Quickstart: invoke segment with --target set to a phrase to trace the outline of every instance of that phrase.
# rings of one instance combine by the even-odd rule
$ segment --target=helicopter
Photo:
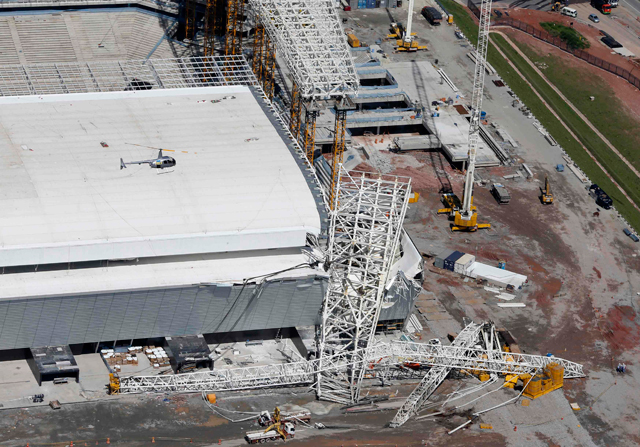
[[[160,149],[158,155],[156,159],[137,161],[128,162],[124,162],[122,158],[120,160],[120,169],[127,168],[127,165],[134,164],[149,164],[150,168],[155,168],[162,169],[176,166],[176,160],[172,157],[167,156],[163,156],[162,149]]]

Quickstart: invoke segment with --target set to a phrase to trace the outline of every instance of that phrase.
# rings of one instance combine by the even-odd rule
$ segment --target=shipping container
[[[456,261],[461,258],[464,254],[463,252],[456,251],[444,260],[444,268],[451,271],[454,271]]]
[[[434,266],[438,268],[444,268],[444,262],[450,255],[454,253],[454,250],[451,250],[447,249],[442,252],[435,257],[435,259]]]
[[[457,260],[454,267],[454,272],[461,274],[465,274],[470,265],[475,261],[475,256],[470,254],[465,254]]]

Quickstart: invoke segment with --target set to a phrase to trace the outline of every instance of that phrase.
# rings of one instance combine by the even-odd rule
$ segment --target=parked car
[[[599,23],[600,21],[597,15],[595,14],[591,14],[588,16],[589,20],[590,20],[595,23]]]

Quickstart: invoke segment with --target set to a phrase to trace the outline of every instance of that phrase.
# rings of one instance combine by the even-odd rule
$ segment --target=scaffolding
[[[253,51],[252,68],[259,82],[263,83],[263,73],[265,73],[263,67],[265,63],[264,59],[265,51],[264,49],[265,45],[265,32],[264,27],[260,21],[258,16],[256,16],[256,23],[253,46]]]
[[[332,149],[332,161],[331,184],[329,194],[330,200],[329,205],[332,210],[334,205],[338,182],[339,169],[343,162],[345,147],[347,111],[354,107],[348,97],[344,97],[336,103],[335,111],[335,118],[334,139]]]
[[[328,256],[330,278],[322,310],[321,333],[317,344],[320,356],[319,371],[328,370],[318,374],[316,391],[319,398],[341,403],[352,403],[358,400],[365,369],[360,355],[372,344],[391,265],[395,262],[398,243],[410,193],[410,178],[391,176],[361,172],[348,172],[339,164],[340,169],[337,181],[338,194],[334,197],[330,223]],[[342,369],[332,366],[336,354],[352,358],[348,367]]]
[[[317,106],[313,101],[309,101],[305,106],[305,116],[304,139],[304,148],[308,161],[313,167],[314,159],[315,145],[316,123],[317,117],[319,114],[319,110]]]
[[[355,68],[333,0],[248,0],[254,12],[262,18],[265,27],[271,39],[275,41],[279,53],[292,76],[302,98],[326,98],[347,95],[356,95],[359,83]]]
[[[172,375],[130,376],[117,379],[119,388],[117,392],[123,394],[149,392],[164,392],[225,391],[306,385],[314,383],[318,375],[327,376],[354,368],[367,369],[371,377],[383,377],[408,362],[417,362],[424,366],[466,369],[499,374],[518,374],[533,373],[551,363],[557,363],[564,368],[564,379],[584,377],[583,366],[557,357],[538,356],[500,352],[495,351],[491,353],[483,349],[395,341],[388,343],[380,343],[354,351],[343,351],[324,359],[230,369],[217,369],[209,371]]]
[[[291,100],[290,109],[290,130],[296,140],[298,140],[300,131],[301,119],[302,100],[300,94],[299,90],[297,86],[294,81],[292,88]]]
[[[217,0],[207,0],[205,13],[204,30],[204,39],[203,52],[204,56],[213,56],[215,49],[215,37],[217,29],[217,15],[216,11],[217,5]]]
[[[265,94],[269,100],[272,100],[274,95],[275,83],[276,48],[272,39],[265,33],[264,46],[264,65],[262,69],[263,74],[262,75],[263,80],[262,84]]]
[[[196,32],[196,0],[185,0],[185,37],[188,39],[193,40]]]
[[[224,50],[226,56],[235,55],[242,55],[242,43],[244,19],[244,0],[227,0],[227,17],[225,37],[225,45]]]
[[[260,86],[244,56],[220,56],[120,61],[110,61],[85,63],[37,64],[28,65],[0,66],[0,96],[18,96],[119,91],[201,87],[214,86],[235,86],[239,85]]]

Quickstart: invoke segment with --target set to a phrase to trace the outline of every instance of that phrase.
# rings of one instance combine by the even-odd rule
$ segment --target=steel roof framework
[[[0,96],[15,96],[138,90],[243,85],[260,87],[246,59],[240,55],[161,59],[73,63],[17,65],[0,66]]]
[[[355,68],[333,0],[250,0],[253,11],[258,14],[268,33],[276,43],[279,55],[283,58],[303,98],[326,98],[357,94],[359,83]]]
[[[330,227],[328,257],[330,264],[330,277],[322,311],[321,334],[318,345],[320,357],[320,369],[327,372],[318,374],[317,393],[319,398],[342,403],[356,402],[359,398],[360,387],[364,374],[364,369],[357,357],[360,348],[365,348],[373,342],[390,267],[394,262],[410,192],[410,178],[359,172],[348,172],[340,165],[337,193],[333,199]],[[343,369],[331,368],[335,353],[353,357],[351,366]]]

